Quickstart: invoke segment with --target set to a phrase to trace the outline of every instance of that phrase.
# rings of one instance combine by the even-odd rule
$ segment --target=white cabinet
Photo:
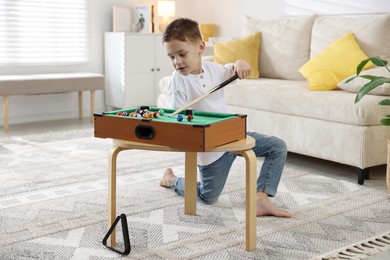
[[[126,108],[135,106],[152,105],[156,105],[156,99],[160,92],[158,85],[160,79],[165,76],[172,74],[173,68],[162,44],[162,34],[123,33],[105,32],[105,55],[106,101],[106,105],[112,108]]]

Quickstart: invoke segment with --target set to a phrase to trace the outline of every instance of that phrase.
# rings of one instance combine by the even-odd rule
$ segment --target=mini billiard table
[[[235,141],[246,139],[246,115],[198,111],[194,110],[187,110],[171,117],[169,115],[175,111],[174,109],[145,106],[131,108],[106,112],[99,114],[94,114],[94,125],[95,137],[104,138],[108,138],[152,144],[161,145],[197,152],[205,152],[213,150],[215,147]],[[142,115],[147,112],[151,112],[147,117]],[[188,121],[188,115],[192,115],[192,119]],[[182,121],[178,121],[178,116],[183,118]]]

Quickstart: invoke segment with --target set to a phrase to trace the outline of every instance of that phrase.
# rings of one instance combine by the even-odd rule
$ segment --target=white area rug
[[[271,200],[294,214],[290,220],[268,217],[257,218],[257,249],[252,252],[245,252],[245,162],[240,158],[235,162],[220,200],[214,205],[197,204],[197,216],[186,216],[183,212],[183,198],[178,196],[172,191],[158,186],[164,168],[173,166],[175,172],[183,172],[184,155],[179,153],[147,152],[133,150],[120,153],[118,160],[118,178],[117,205],[118,215],[122,213],[127,215],[132,250],[128,259],[326,259],[337,259],[339,252],[364,241],[376,239],[390,233],[390,201],[386,189],[358,185],[355,179],[348,181],[328,177],[322,173],[317,175],[311,168],[303,169],[291,162],[286,165],[277,196]],[[101,243],[107,229],[107,187],[108,153],[111,147],[111,140],[93,138],[93,129],[43,133],[36,135],[0,138],[0,259],[95,259],[123,259],[120,255],[105,248]],[[344,259],[365,259],[369,254],[361,253],[358,258],[339,258]]]

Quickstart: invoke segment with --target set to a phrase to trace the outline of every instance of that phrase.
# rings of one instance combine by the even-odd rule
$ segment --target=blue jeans
[[[253,132],[246,133],[257,141],[252,149],[257,157],[265,157],[257,182],[257,192],[264,192],[273,197],[276,193],[277,189],[285,163],[287,155],[287,148],[285,142],[279,138],[271,136],[268,136]],[[197,183],[197,195],[199,200],[206,204],[212,204],[217,201],[222,191],[227,179],[231,167],[235,159],[238,155],[230,152],[226,152],[217,161],[205,166],[198,166],[200,177],[200,182]],[[172,187],[178,195],[184,196],[184,178],[178,177],[172,181]]]

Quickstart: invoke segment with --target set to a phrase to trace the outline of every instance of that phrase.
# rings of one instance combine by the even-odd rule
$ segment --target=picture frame
[[[132,12],[130,7],[118,6],[113,6],[113,32],[131,32],[132,30]]]
[[[146,33],[151,33],[152,31],[151,6],[149,5],[135,5],[133,8],[133,32]]]

